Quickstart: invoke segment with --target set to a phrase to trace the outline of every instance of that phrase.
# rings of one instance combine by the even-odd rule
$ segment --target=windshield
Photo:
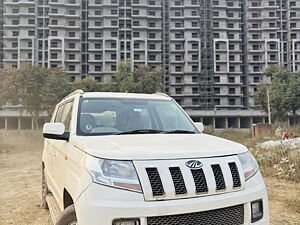
[[[79,112],[77,130],[77,134],[89,136],[96,135],[105,135],[129,133],[133,131],[144,131],[144,133],[150,132],[149,133],[169,132],[176,131],[174,132],[182,131],[188,133],[199,133],[199,132],[189,118],[184,113],[182,109],[174,102],[170,100],[159,100],[137,99],[109,98],[81,98],[79,106]]]

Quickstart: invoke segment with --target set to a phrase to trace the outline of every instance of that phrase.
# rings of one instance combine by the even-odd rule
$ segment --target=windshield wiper
[[[136,130],[126,131],[112,134],[115,135],[131,134],[151,134],[156,133],[160,133],[164,132],[162,130],[148,129],[138,129]]]
[[[194,131],[184,130],[170,130],[168,131],[161,132],[165,134],[179,133],[194,134],[196,133]]]

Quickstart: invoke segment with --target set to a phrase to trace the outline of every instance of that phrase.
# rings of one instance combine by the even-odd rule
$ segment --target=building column
[[[252,127],[253,121],[253,117],[251,116],[249,120],[250,120],[250,129]]]
[[[237,118],[238,126],[237,126],[239,130],[240,128],[240,117]]]
[[[31,118],[31,129],[34,130],[34,121],[32,117]]]
[[[18,124],[18,130],[21,130],[21,118],[19,117],[17,118]]]
[[[225,129],[228,129],[228,117],[225,117]]]
[[[8,120],[7,122],[8,118],[6,116],[5,119],[5,128],[3,129],[7,130],[8,128]]]
[[[213,129],[215,129],[215,117],[213,117],[213,123],[212,126],[213,124]]]

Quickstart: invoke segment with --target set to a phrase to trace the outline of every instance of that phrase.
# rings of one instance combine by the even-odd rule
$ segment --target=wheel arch
[[[65,209],[69,206],[73,204],[74,204],[74,203],[73,199],[71,195],[66,188],[64,188],[63,197],[64,209]]]

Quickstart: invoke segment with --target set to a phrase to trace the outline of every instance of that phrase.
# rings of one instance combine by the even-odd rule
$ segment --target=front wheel
[[[63,211],[61,216],[58,221],[56,225],[78,225],[77,216],[76,218],[75,206],[73,205],[68,206],[64,211]]]

